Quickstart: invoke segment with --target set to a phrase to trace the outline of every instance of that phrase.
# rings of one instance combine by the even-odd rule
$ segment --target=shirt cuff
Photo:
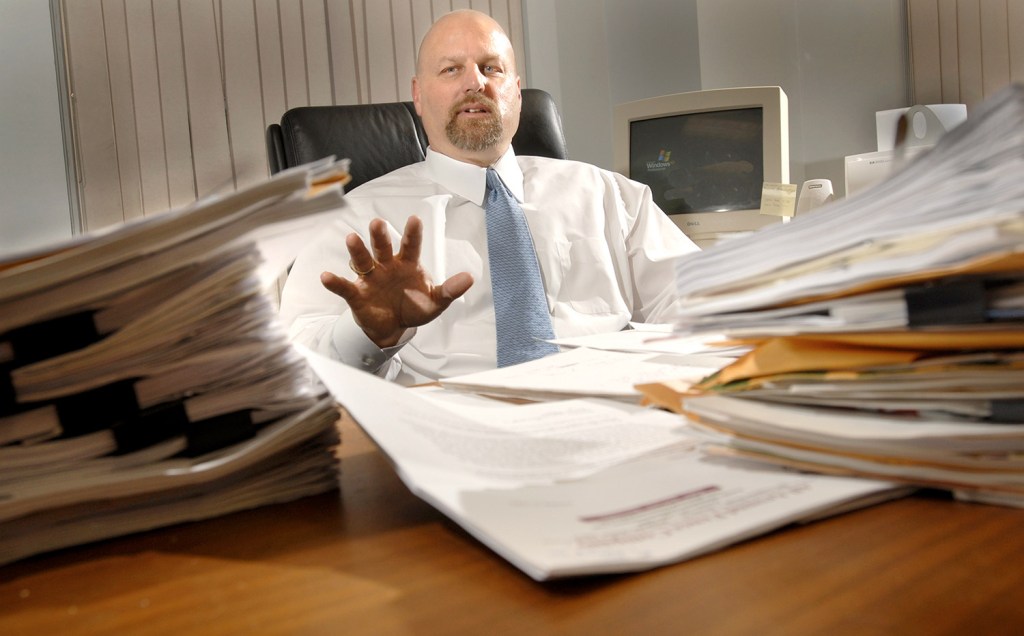
[[[416,328],[408,329],[396,345],[381,350],[351,318],[351,314],[347,314],[335,321],[332,333],[332,342],[337,359],[348,366],[376,374],[382,370],[388,363],[416,333]]]

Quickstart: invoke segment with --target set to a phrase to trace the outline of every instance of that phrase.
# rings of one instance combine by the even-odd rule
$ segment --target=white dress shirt
[[[495,368],[496,338],[483,205],[486,169],[457,161],[428,149],[426,160],[400,169],[362,185],[346,195],[347,205],[296,259],[283,290],[281,316],[292,339],[342,362],[408,384]],[[528,156],[516,157],[510,149],[493,167],[522,206],[534,240],[556,336],[564,337],[620,330],[630,321],[666,322],[672,319],[676,295],[674,259],[697,248],[653,202],[648,188],[618,174],[579,162]],[[422,264],[436,284],[463,270],[473,275],[474,285],[436,320],[407,333],[401,344],[382,352],[354,322],[345,302],[321,286],[319,275],[323,270],[353,279],[344,237],[357,231],[369,247],[368,225],[377,216],[388,222],[396,249],[407,217],[414,214],[423,220]]]

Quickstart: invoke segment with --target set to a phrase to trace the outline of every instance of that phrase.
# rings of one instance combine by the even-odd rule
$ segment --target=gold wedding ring
[[[363,277],[369,274],[374,271],[376,264],[373,260],[368,270],[358,270],[354,263],[350,258],[349,265],[350,269],[359,277]]]

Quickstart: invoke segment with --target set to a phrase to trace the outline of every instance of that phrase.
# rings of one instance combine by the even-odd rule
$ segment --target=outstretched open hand
[[[406,330],[425,324],[437,317],[456,299],[464,294],[473,283],[472,275],[465,272],[456,274],[436,287],[419,262],[422,242],[422,222],[417,216],[410,216],[405,226],[399,251],[395,254],[386,224],[382,219],[374,219],[369,226],[372,254],[357,233],[346,236],[346,246],[351,257],[350,268],[359,275],[353,282],[329,272],[323,272],[320,279],[324,287],[347,302],[356,322],[373,342],[382,348],[396,345]]]

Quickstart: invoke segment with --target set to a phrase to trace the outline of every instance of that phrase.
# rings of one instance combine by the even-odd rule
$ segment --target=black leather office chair
[[[350,190],[367,181],[401,167],[424,159],[428,141],[411,101],[379,104],[300,107],[286,111],[279,124],[271,124],[265,133],[271,173],[332,155],[353,160],[350,170],[352,180],[345,188]],[[557,108],[549,93],[539,89],[522,89],[522,111],[519,129],[511,142],[516,154],[567,159],[565,138]]]

